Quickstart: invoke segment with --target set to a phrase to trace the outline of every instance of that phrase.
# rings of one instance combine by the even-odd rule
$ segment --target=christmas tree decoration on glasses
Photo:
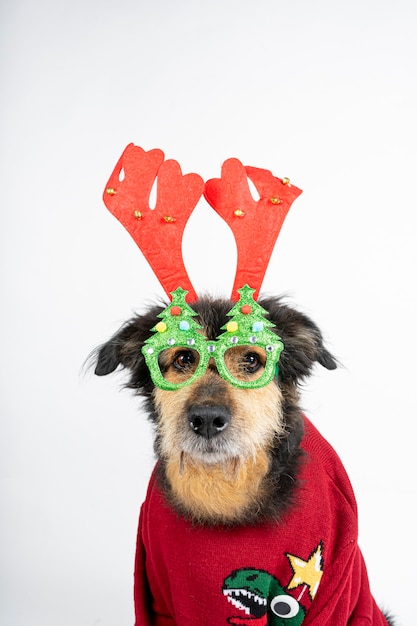
[[[286,178],[278,179],[268,170],[244,166],[236,159],[228,159],[223,165],[220,179],[210,179],[206,184],[198,174],[182,174],[179,164],[172,160],[165,161],[163,152],[159,150],[146,151],[130,143],[124,151],[107,184],[103,195],[106,206],[125,227],[142,251],[171,301],[159,315],[160,321],[152,328],[153,334],[145,343],[142,351],[154,384],[161,389],[173,391],[192,383],[206,372],[210,362],[214,362],[220,376],[236,387],[251,389],[267,385],[278,372],[278,359],[284,347],[280,337],[271,329],[275,326],[267,319],[267,313],[256,301],[277,238],[291,204],[302,192]],[[231,298],[235,303],[228,314],[230,321],[222,327],[223,332],[214,341],[207,339],[197,321],[192,305],[198,298],[187,273],[182,256],[182,237],[187,221],[204,191],[205,198],[211,206],[229,225],[235,237],[238,252],[236,273]],[[157,179],[157,196],[155,208],[149,206],[150,193]],[[256,201],[251,194],[248,179],[252,181],[260,198]],[[253,249],[258,253],[254,261]]]

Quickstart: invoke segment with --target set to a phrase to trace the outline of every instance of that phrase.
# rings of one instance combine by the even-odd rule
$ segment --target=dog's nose
[[[195,433],[204,437],[210,439],[218,435],[227,428],[231,417],[230,413],[224,406],[201,406],[190,409],[188,416],[188,421],[191,428]]]

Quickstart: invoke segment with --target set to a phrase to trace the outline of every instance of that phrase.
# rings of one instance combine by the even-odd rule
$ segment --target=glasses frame
[[[207,370],[210,359],[214,359],[219,374],[222,378],[236,387],[244,389],[255,389],[268,385],[278,373],[278,361],[284,346],[278,335],[275,341],[267,343],[254,337],[251,343],[236,341],[237,337],[232,337],[229,341],[219,340],[210,341],[202,336],[196,339],[181,341],[171,339],[166,347],[162,347],[159,351],[148,345],[143,346],[142,351],[153,382],[158,388],[168,391],[175,391],[191,384],[204,375]],[[235,347],[261,348],[265,350],[266,358],[264,370],[259,378],[245,381],[235,378],[226,366],[225,357],[226,352]],[[159,365],[159,357],[162,352],[170,348],[175,349],[182,348],[195,351],[199,354],[200,360],[194,373],[184,381],[176,382],[168,381],[164,376]]]

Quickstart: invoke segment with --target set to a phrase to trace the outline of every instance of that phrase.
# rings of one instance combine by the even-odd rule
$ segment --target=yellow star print
[[[293,555],[287,554],[289,560],[294,574],[290,582],[287,587],[288,590],[293,589],[301,585],[307,585],[311,599],[313,600],[316,594],[323,572],[322,544],[320,543],[316,548],[307,561]]]

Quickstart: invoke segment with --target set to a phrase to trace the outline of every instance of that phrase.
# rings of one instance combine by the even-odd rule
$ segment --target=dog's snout
[[[200,406],[190,409],[188,416],[188,421],[191,428],[195,433],[204,437],[210,439],[218,435],[226,429],[230,421],[231,415],[227,408],[222,406]]]

